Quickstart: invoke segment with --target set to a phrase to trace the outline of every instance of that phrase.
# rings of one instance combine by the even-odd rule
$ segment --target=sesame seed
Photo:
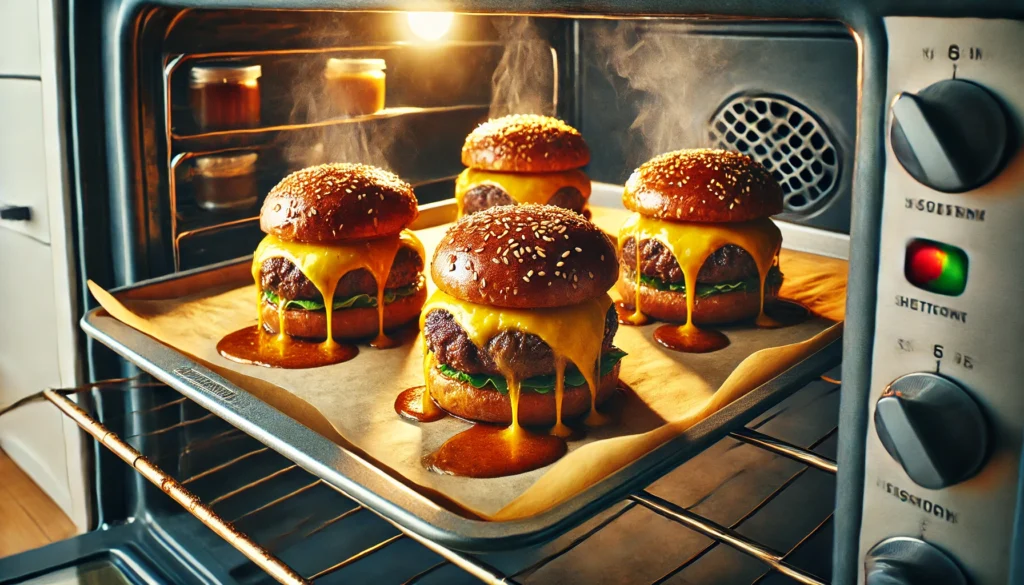
[[[493,263],[498,264],[500,263],[499,259],[494,257],[492,257],[491,260]]]
[[[526,283],[530,282],[530,281],[529,277],[525,276],[522,277],[522,278]]]
[[[564,266],[564,262],[563,261],[559,261],[556,263],[556,267],[560,267]]]
[[[571,251],[566,250],[561,256],[561,258],[565,258],[569,256],[571,252]]]
[[[581,253],[582,251],[583,250],[579,247],[576,247],[574,248],[577,253]]]

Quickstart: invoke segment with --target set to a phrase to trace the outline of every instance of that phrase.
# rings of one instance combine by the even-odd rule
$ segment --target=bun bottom
[[[378,313],[376,307],[335,310],[332,316],[333,337],[337,340],[350,340],[375,337],[379,331]],[[295,309],[285,309],[284,314],[284,333],[292,337],[318,339],[326,339],[326,312]],[[390,331],[417,319],[426,300],[426,288],[422,285],[415,294],[397,300],[384,306],[384,330]],[[277,306],[264,300],[260,308],[264,327],[272,333],[279,333],[279,316]]]
[[[730,292],[703,297],[697,297],[694,309],[694,323],[699,324],[719,324],[756,318],[760,310],[760,298],[758,292]],[[660,290],[640,284],[640,300],[642,313],[660,321],[685,323],[687,319],[686,294]],[[623,274],[616,285],[625,306],[635,309],[635,282]],[[777,295],[777,289],[769,288],[765,292],[765,304],[773,301]]]
[[[464,419],[483,422],[511,424],[511,403],[508,395],[489,389],[478,389],[470,384],[447,377],[436,368],[431,368],[429,375],[431,397],[447,412]],[[551,425],[555,423],[556,415],[555,395],[554,390],[545,394],[524,390],[520,395],[518,416],[520,424],[529,426],[536,425]],[[579,416],[589,411],[591,400],[588,385],[576,387],[566,387],[563,395],[562,418],[566,420]],[[616,364],[612,371],[598,380],[596,401],[599,406],[612,396],[618,383],[620,364]]]

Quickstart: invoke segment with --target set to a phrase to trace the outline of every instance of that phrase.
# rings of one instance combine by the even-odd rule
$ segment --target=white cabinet
[[[46,157],[43,109],[43,84],[40,80],[0,79],[0,205],[15,205],[29,207],[32,219],[26,221],[0,220],[0,229],[9,229],[25,234],[41,242],[49,243],[48,202]]]
[[[0,76],[20,76],[39,77],[41,68],[39,12],[37,0],[0,0]]]
[[[0,203],[30,207],[31,221],[0,221],[0,407],[49,387],[76,386],[79,382],[75,274],[66,155],[69,140],[64,125],[63,102],[59,91],[57,37],[67,35],[53,14],[53,0],[0,0]],[[51,404],[43,400],[0,416],[0,446],[70,517],[81,530],[87,528],[87,493],[80,430]]]
[[[61,386],[59,364],[51,247],[19,233],[0,229],[0,314],[0,399],[0,405],[5,405],[45,388]],[[7,452],[63,509],[70,509],[71,501],[65,469],[67,456],[62,416],[50,403],[37,403],[19,409],[0,417],[0,448]]]

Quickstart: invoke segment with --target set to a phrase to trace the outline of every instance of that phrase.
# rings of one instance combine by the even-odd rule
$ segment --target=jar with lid
[[[372,114],[383,110],[385,101],[385,73],[386,65],[383,59],[330,58],[327,62],[324,73],[326,92],[332,103],[333,111],[340,115],[356,116]]]
[[[190,90],[190,103],[195,121],[200,131],[209,131],[257,127],[260,123],[261,100],[259,82],[262,72],[262,66],[233,62],[199,64],[191,69]]]
[[[234,210],[248,208],[254,206],[258,199],[258,189],[256,177],[256,169],[257,153],[248,152],[240,154],[213,155],[196,158],[193,180],[196,202],[201,208],[213,211]]]

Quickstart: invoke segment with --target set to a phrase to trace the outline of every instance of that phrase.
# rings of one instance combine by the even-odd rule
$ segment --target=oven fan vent
[[[709,143],[714,147],[737,151],[747,154],[765,166],[782,186],[784,195],[784,212],[808,216],[822,207],[836,190],[839,173],[839,164],[837,150],[826,129],[809,110],[794,102],[777,96],[745,95],[732,98],[721,106],[709,123]]]

